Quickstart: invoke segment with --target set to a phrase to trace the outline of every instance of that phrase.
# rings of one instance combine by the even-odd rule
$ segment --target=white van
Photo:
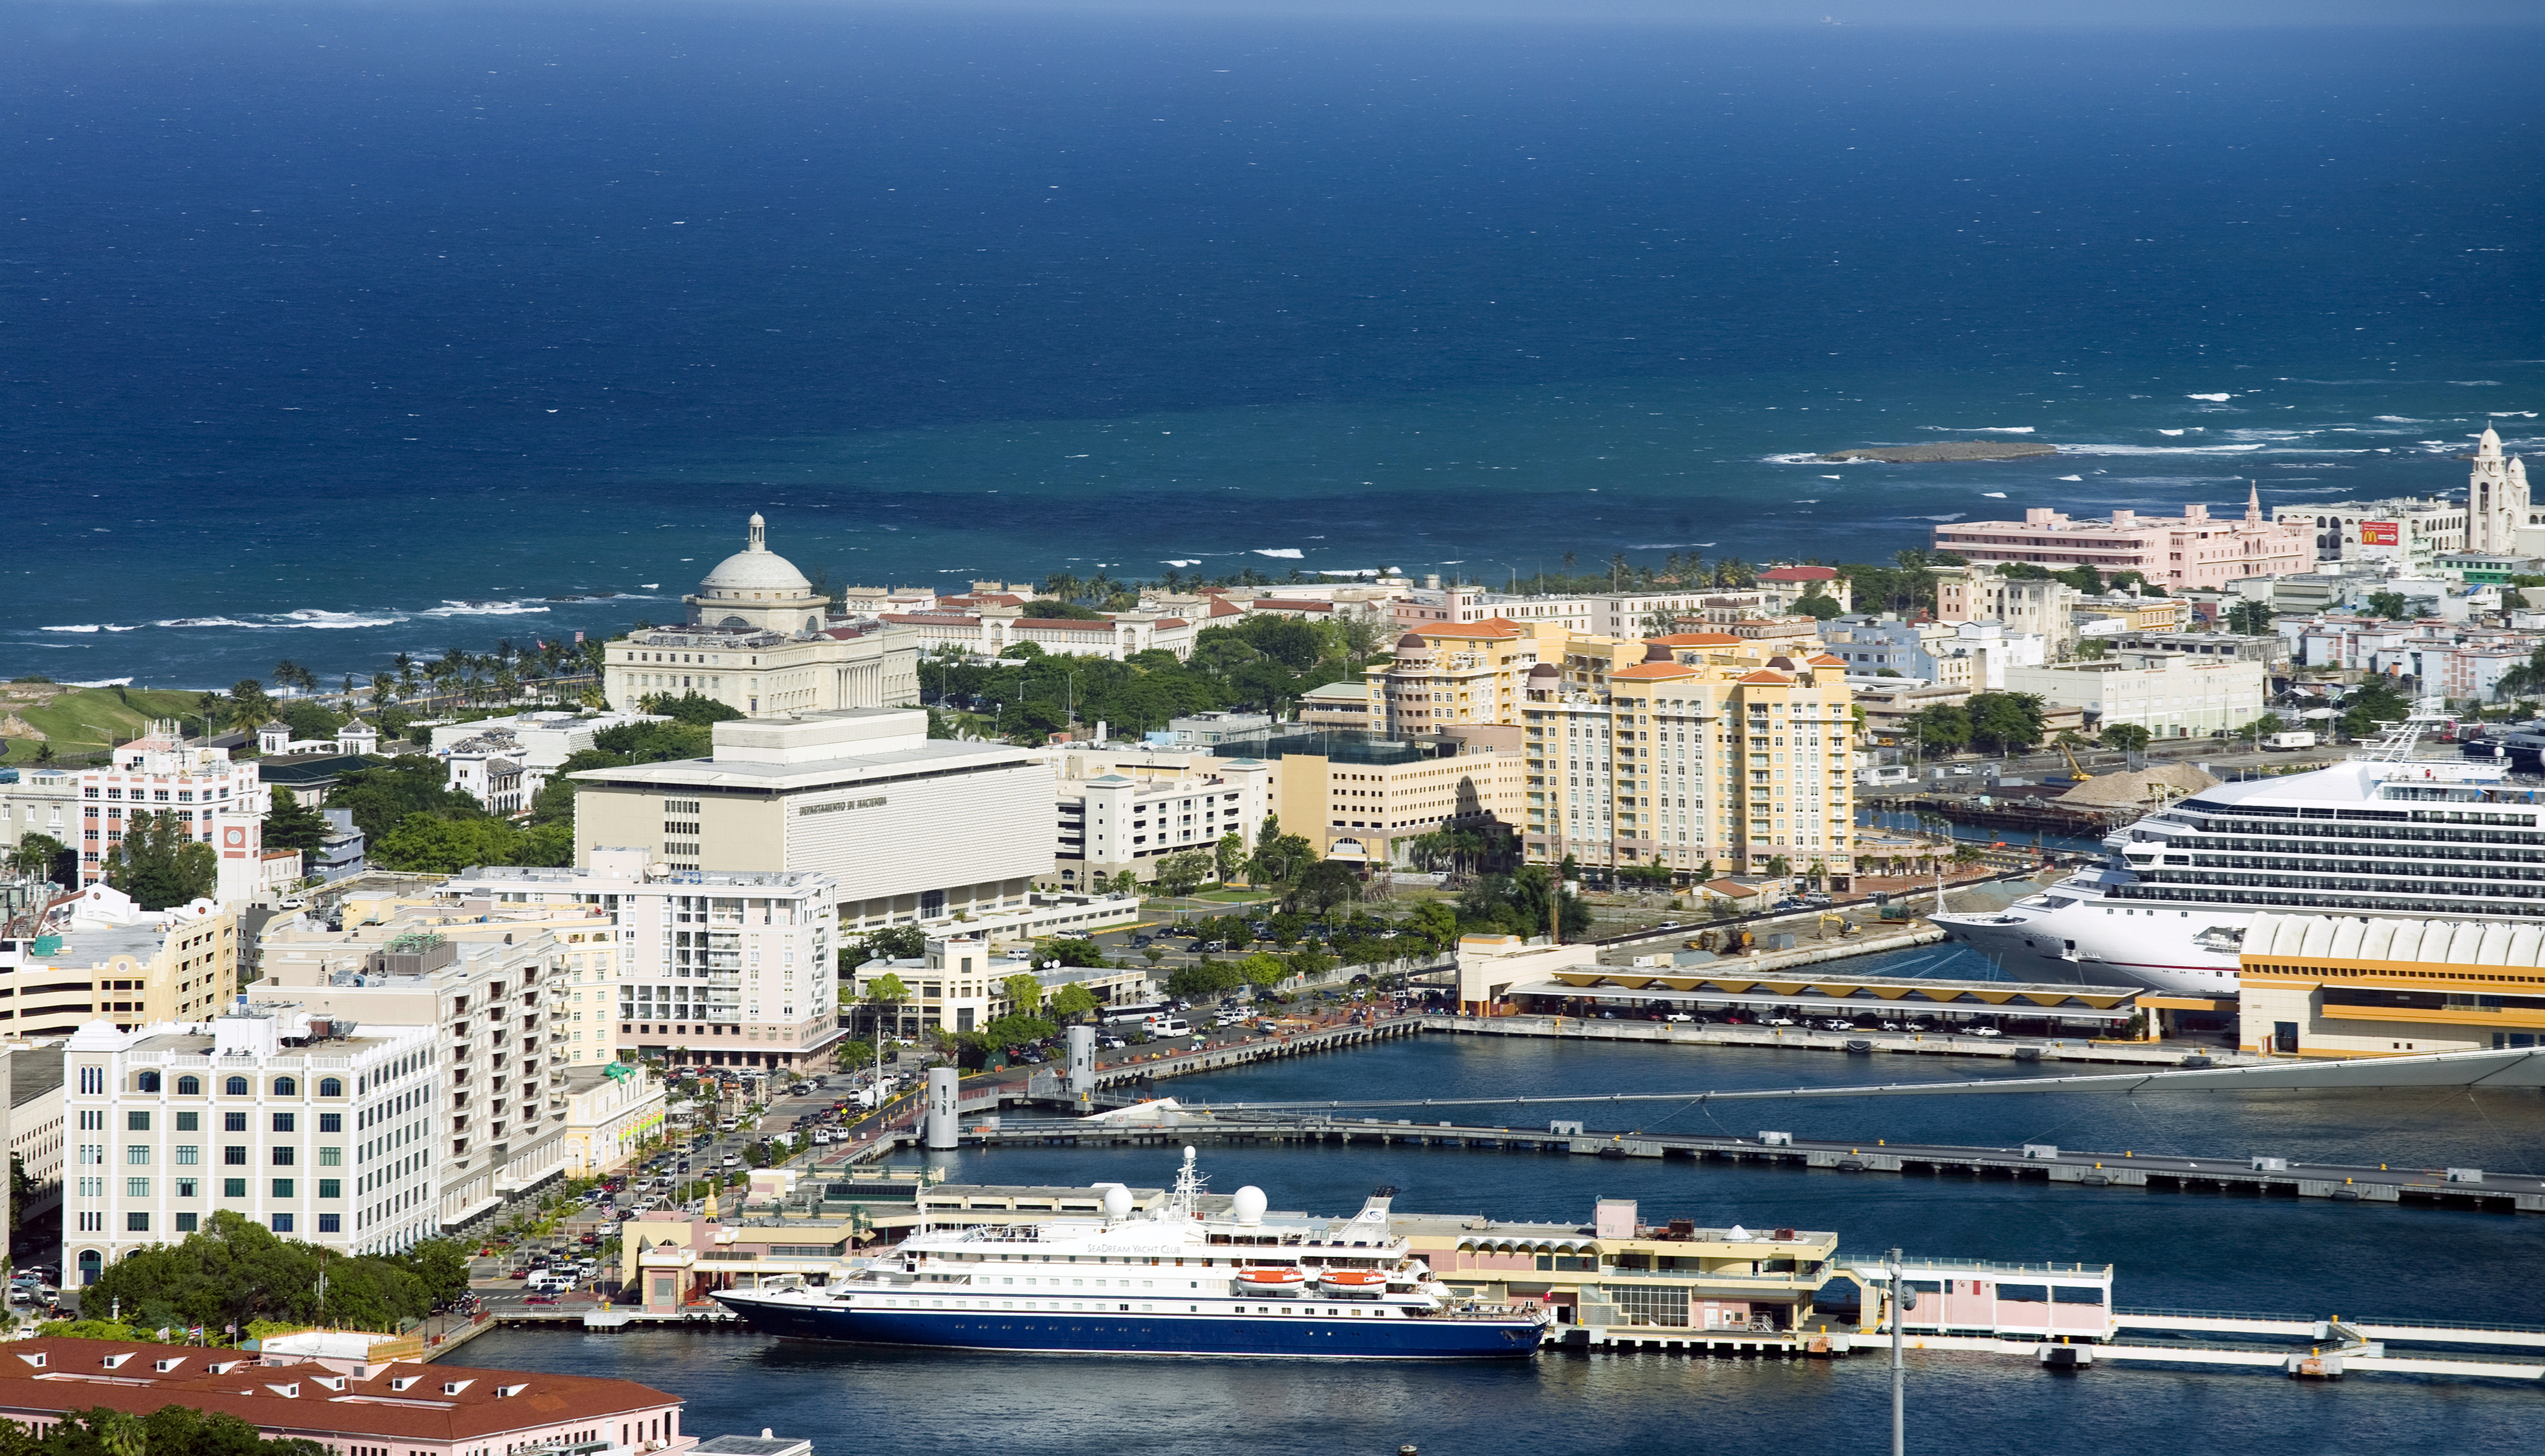
[[[1189,1022],[1180,1017],[1172,1016],[1153,1017],[1144,1024],[1153,1037],[1162,1038],[1182,1037],[1192,1034],[1192,1029]]]
[[[533,1293],[545,1292],[563,1292],[573,1289],[577,1281],[569,1274],[552,1270],[541,1270],[532,1274],[526,1283],[526,1290]]]

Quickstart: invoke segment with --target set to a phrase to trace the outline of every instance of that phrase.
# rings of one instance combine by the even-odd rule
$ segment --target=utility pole
[[[1902,1330],[1904,1307],[1901,1259],[1901,1251],[1895,1247],[1889,1253],[1887,1260],[1889,1283],[1891,1338],[1892,1456],[1905,1456],[1905,1372]]]

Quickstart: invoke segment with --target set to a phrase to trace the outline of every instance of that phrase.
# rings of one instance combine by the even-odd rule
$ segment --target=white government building
[[[752,717],[915,703],[919,700],[918,637],[878,622],[832,614],[831,604],[788,560],[767,549],[765,520],[751,516],[746,548],[719,562],[685,601],[687,625],[638,629],[607,646],[603,688],[612,708],[631,712],[646,695],[696,693],[723,702]]]
[[[818,870],[836,886],[839,929],[843,933],[962,914],[976,918],[1029,907],[1033,885],[1055,867],[1051,774],[1040,753],[999,744],[928,739],[926,713],[917,709],[864,708],[787,717],[734,720],[713,724],[711,758],[576,771],[577,863],[590,872],[598,854],[633,849],[671,873]]]

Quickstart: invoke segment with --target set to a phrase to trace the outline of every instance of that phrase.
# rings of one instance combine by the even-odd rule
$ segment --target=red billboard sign
[[[2376,546],[2394,546],[2400,544],[2400,525],[2395,522],[2362,521],[2359,525],[2359,536],[2361,544]]]

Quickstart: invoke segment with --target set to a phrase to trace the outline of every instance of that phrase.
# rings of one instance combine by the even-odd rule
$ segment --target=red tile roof
[[[407,1439],[441,1442],[501,1441],[509,1434],[582,1420],[615,1442],[618,1421],[653,1418],[680,1405],[678,1396],[616,1379],[403,1362],[372,1366],[369,1380],[340,1374],[315,1360],[267,1365],[248,1352],[155,1343],[41,1337],[0,1345],[0,1415],[48,1415],[99,1406],[143,1415],[173,1404],[229,1414],[267,1432],[288,1436]]]
[[[1742,684],[1757,685],[1789,685],[1793,680],[1783,673],[1764,669],[1745,675],[1737,681]]]
[[[1817,566],[1792,566],[1776,568],[1759,574],[1759,581],[1829,581],[1837,578],[1838,572],[1832,568]]]
[[[1686,678],[1694,675],[1694,669],[1675,663],[1644,663],[1609,674],[1610,681],[1651,681]]]
[[[1092,621],[1070,618],[1018,618],[1013,622],[1014,627],[1046,630],[1061,630],[1085,632],[1102,632],[1109,635],[1114,630],[1114,623],[1108,620]]]

